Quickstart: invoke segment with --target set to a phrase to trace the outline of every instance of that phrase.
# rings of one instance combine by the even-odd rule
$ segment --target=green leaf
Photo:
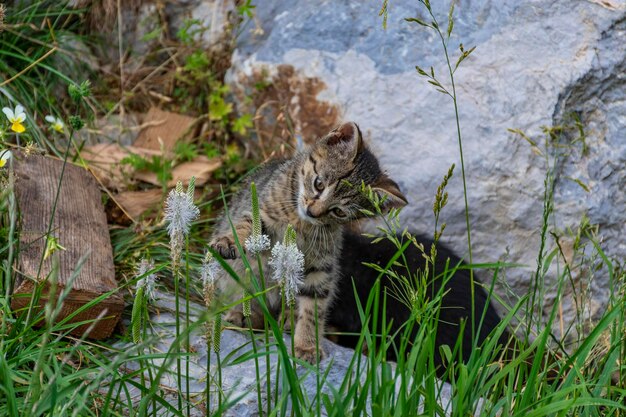
[[[384,0],[380,11],[378,15],[383,17],[383,28],[385,29],[387,28],[388,10],[388,0]]]
[[[418,18],[405,18],[405,21],[409,22],[413,22],[425,27],[431,27],[430,25]]]
[[[142,42],[147,42],[158,38],[160,35],[162,31],[161,27],[158,27],[153,30],[145,34],[141,37]]]
[[[590,188],[584,183],[579,179],[574,178],[570,177],[566,177],[569,179],[579,185],[584,191],[588,193],[590,192]]]
[[[251,4],[251,0],[246,0],[244,4],[242,5],[237,7],[237,11],[240,16],[245,16],[249,18],[253,18],[253,12],[256,7],[256,6]]]
[[[454,1],[451,1],[450,7],[448,15],[448,19],[447,36],[449,38],[453,29],[454,23],[453,19],[453,15],[455,3]]]
[[[202,25],[202,21],[198,19],[188,19],[183,22],[183,26],[179,29],[176,36],[181,42],[185,44],[189,44],[193,43],[195,36],[202,33],[205,29]]]
[[[253,127],[252,119],[252,115],[247,113],[241,116],[234,120],[232,124],[232,131],[241,135],[245,135],[247,132],[247,130]]]
[[[471,50],[463,51],[463,52],[460,56],[455,66],[454,71],[456,71],[456,70],[462,61],[464,60],[475,50],[476,46],[475,46],[470,49]],[[461,47],[462,49],[462,44]]]
[[[209,116],[210,120],[215,121],[219,121],[224,119],[233,111],[232,104],[226,102],[221,96],[217,95],[212,95],[210,99],[209,110]]]
[[[180,141],[176,143],[174,151],[180,160],[185,161],[190,161],[196,158],[199,155],[196,144]]]
[[[428,76],[428,72],[427,74],[421,67],[417,66],[415,67],[419,75],[426,76]]]
[[[187,58],[184,67],[185,70],[191,72],[202,72],[206,71],[209,67],[210,63],[209,59],[205,51],[201,50],[191,53]]]

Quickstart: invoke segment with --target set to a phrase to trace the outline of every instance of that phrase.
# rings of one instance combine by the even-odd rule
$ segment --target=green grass
[[[389,344],[389,324],[384,316],[380,323],[376,313],[392,300],[376,287],[358,310],[364,327],[343,381],[332,387],[327,382],[331,368],[305,365],[294,359],[292,342],[283,338],[282,324],[268,313],[264,280],[256,276],[239,277],[222,259],[216,258],[239,284],[245,297],[240,303],[256,297],[265,313],[266,331],[248,334],[260,343],[248,343],[231,352],[220,351],[221,316],[230,306],[213,297],[202,313],[189,315],[181,312],[192,300],[202,300],[202,288],[197,279],[213,219],[204,216],[193,222],[179,264],[172,266],[169,237],[163,224],[155,222],[110,230],[120,293],[127,295],[126,321],[130,319],[138,276],[133,269],[143,256],[153,259],[162,291],[183,296],[172,312],[177,318],[172,343],[162,352],[157,346],[163,325],[150,320],[166,310],[148,301],[136,309],[140,317],[138,332],[118,334],[106,341],[94,342],[69,335],[80,323],[56,320],[67,291],[57,290],[58,268],[41,279],[30,305],[36,305],[45,281],[57,296],[50,297],[44,308],[13,311],[10,306],[16,260],[19,256],[18,213],[11,165],[0,171],[2,187],[0,194],[0,416],[66,416],[185,415],[202,410],[211,415],[220,415],[237,404],[238,399],[223,389],[223,373],[234,364],[253,368],[258,378],[250,394],[261,400],[257,412],[275,416],[416,416],[420,415],[487,416],[620,416],[626,411],[626,371],[622,362],[626,355],[626,274],[620,261],[608,258],[597,236],[597,229],[584,218],[577,230],[557,231],[553,192],[556,168],[563,149],[555,145],[563,131],[562,127],[547,129],[542,151],[546,170],[542,226],[536,237],[540,245],[529,294],[508,305],[493,292],[495,284],[503,281],[506,269],[514,267],[503,263],[450,265],[444,271],[424,270],[409,276],[397,276],[396,296],[411,305],[412,317],[401,329],[400,347]],[[23,103],[29,114],[30,137],[41,147],[60,156],[74,144],[69,132],[63,147],[52,146],[41,121],[44,114],[86,114],[84,102],[71,109],[57,100],[54,92],[75,84],[60,68],[76,68],[75,58],[57,48],[60,35],[76,36],[77,12],[54,2],[37,1],[7,10],[7,29],[0,36],[0,83],[1,105]],[[460,341],[454,346],[436,347],[434,335],[443,293],[429,294],[419,290],[433,277],[447,282],[460,267],[490,272],[491,280],[483,285],[506,312],[499,327],[482,345],[475,341],[469,361],[459,363]],[[579,306],[576,321],[557,338],[550,329],[558,327],[562,295],[573,288],[573,275],[587,270],[587,285],[608,276],[611,296],[606,310],[590,329],[582,307],[591,300],[588,292],[576,293]],[[214,351],[205,375],[203,395],[192,397],[189,382],[184,376],[198,357],[188,346],[190,334],[208,334],[206,352]],[[394,212],[384,219],[382,231],[399,249],[389,264],[404,262],[403,251],[413,244],[409,236],[395,237],[403,228]],[[453,70],[447,44],[453,23],[442,33],[433,14],[434,24],[412,19],[440,36],[452,86],[457,65],[472,52],[463,50]],[[441,405],[439,400],[447,388],[437,379],[432,355],[439,348],[449,365],[446,378],[451,381],[451,402]],[[509,358],[497,343],[500,335],[521,320],[519,351]],[[445,230],[446,178],[435,196],[435,241]],[[462,154],[462,142],[455,91],[446,91],[433,72],[417,71],[450,98],[457,114],[458,144]],[[566,235],[574,240],[574,257],[565,257],[559,242]],[[309,396],[301,387],[306,373],[315,379],[316,392]],[[221,204],[222,196],[200,204],[201,212],[212,212]],[[545,312],[543,301],[547,290],[558,295],[552,308]],[[174,378],[174,398],[163,385],[166,376]],[[398,364],[387,362],[387,349],[397,349]],[[471,252],[470,208],[466,205],[468,244]],[[549,271],[557,271],[552,288],[544,288]],[[72,316],[111,295],[107,292],[76,312]],[[571,146],[585,145],[583,129]],[[437,250],[424,249],[433,266]],[[15,136],[7,137],[4,145],[17,146]],[[431,12],[429,2],[421,2],[426,12]],[[479,329],[481,321],[464,324]],[[52,55],[67,62],[52,63]],[[245,259],[249,266],[259,260]],[[80,263],[75,269],[74,278],[80,271]],[[530,144],[539,150],[537,140]]]
[[[74,110],[68,96],[64,93],[74,82],[72,78],[80,74],[88,75],[91,70],[82,62],[84,52],[76,45],[81,45],[85,39],[79,32],[81,26],[80,15],[84,10],[68,8],[66,1],[47,1],[39,0],[31,2],[19,0],[5,4],[4,30],[0,34],[0,105],[14,107],[19,103],[25,108],[27,116],[27,128],[31,138],[38,147],[53,153],[61,158],[63,152],[47,133],[45,115],[52,115],[64,118]]]

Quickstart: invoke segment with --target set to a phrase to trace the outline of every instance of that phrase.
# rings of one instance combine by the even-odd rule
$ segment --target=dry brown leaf
[[[133,145],[135,146],[158,151],[162,150],[169,151],[173,151],[178,140],[180,140],[188,131],[192,130],[196,119],[183,115],[165,111],[152,107],[146,115],[143,123],[149,126],[142,129]]]
[[[184,185],[188,184],[192,176],[195,177],[195,182],[197,186],[204,185],[210,178],[212,173],[222,166],[222,162],[220,158],[209,158],[205,156],[199,156],[192,161],[181,163],[172,169],[172,179],[168,181],[167,186],[174,187],[180,180]],[[142,171],[134,174],[134,178],[155,185],[159,186],[162,184],[158,181],[156,173],[147,171]]]
[[[121,190],[125,189],[127,184],[131,182],[134,177],[134,170],[131,165],[119,163],[125,158],[132,154],[136,154],[142,157],[148,158],[162,154],[161,152],[132,146],[123,147],[117,144],[97,144],[97,145],[85,147],[80,154],[89,167],[105,187],[115,190]]]
[[[138,191],[125,191],[120,193],[115,196],[117,203],[122,206],[127,213],[135,219],[137,219],[147,211],[151,209],[159,208],[163,195],[162,189],[153,189]]]

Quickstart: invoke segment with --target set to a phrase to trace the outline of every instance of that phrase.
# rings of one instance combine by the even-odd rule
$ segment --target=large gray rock
[[[571,115],[575,111],[586,130],[587,153],[581,152],[581,143],[575,144],[556,167],[555,216],[549,227],[561,233],[568,228],[576,228],[584,215],[599,226],[604,248],[609,254],[623,259],[626,255],[626,202],[624,190],[626,183],[626,81],[625,2],[615,1],[566,1],[506,0],[497,2],[457,1],[454,31],[449,43],[454,60],[458,55],[458,44],[478,47],[455,74],[468,188],[474,262],[491,262],[502,259],[526,266],[505,271],[508,283],[519,295],[527,292],[539,252],[546,162],[534,147],[507,129],[520,129],[541,146],[543,140],[542,126],[556,126],[572,120]],[[432,200],[438,185],[452,162],[458,166],[448,188],[450,200],[441,217],[447,224],[445,239],[460,255],[467,254],[466,232],[462,183],[453,102],[417,76],[414,66],[433,67],[439,79],[448,87],[440,39],[432,32],[402,19],[418,14],[426,20],[423,8],[411,0],[390,1],[388,28],[385,32],[378,14],[380,4],[367,5],[359,1],[272,0],[258,5],[256,26],[244,30],[229,78],[234,91],[250,91],[245,80],[256,79],[262,71],[276,80],[285,64],[294,68],[290,77],[321,82],[325,89],[306,98],[339,110],[343,119],[359,123],[382,162],[409,197],[410,204],[403,212],[405,223],[428,234],[433,230]],[[575,270],[575,279],[591,293],[587,314],[594,318],[605,310],[608,297],[608,278],[599,274],[591,284]],[[301,95],[293,94],[290,109],[301,132],[319,116],[307,114]],[[556,295],[553,287],[556,268],[552,268],[546,284],[545,310],[549,309]],[[563,299],[566,323],[576,316],[570,288]],[[438,17],[445,28],[448,2],[433,2]],[[561,242],[566,253],[571,253],[573,241],[565,236]],[[589,188],[589,193],[575,181],[580,181]]]

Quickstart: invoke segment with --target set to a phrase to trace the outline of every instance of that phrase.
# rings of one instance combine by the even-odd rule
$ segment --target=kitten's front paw
[[[222,236],[214,239],[209,243],[210,247],[217,252],[225,259],[237,259],[237,248],[234,241],[232,237],[228,236]]]
[[[311,364],[317,364],[318,355],[320,361],[325,358],[325,353],[321,346],[318,349],[315,345],[311,346],[301,346],[295,345],[295,354],[296,358],[303,360]]]

